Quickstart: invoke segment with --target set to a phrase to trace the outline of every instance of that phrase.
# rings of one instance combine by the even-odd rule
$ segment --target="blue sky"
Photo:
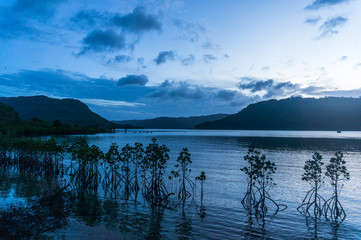
[[[361,0],[226,0],[173,0],[126,1],[116,0],[89,1],[65,0],[9,0],[0,2],[0,96],[43,95],[60,98],[77,98],[88,104],[96,112],[109,119],[141,119],[162,116],[186,116],[237,112],[250,103],[273,98],[279,99],[293,96],[314,97],[334,96],[361,97]]]

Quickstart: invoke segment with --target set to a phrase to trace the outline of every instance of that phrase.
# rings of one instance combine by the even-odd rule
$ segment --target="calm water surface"
[[[204,187],[204,199],[205,215],[200,214],[200,205],[199,192],[193,203],[188,203],[184,210],[162,210],[154,211],[145,204],[134,204],[108,198],[102,194],[95,196],[87,196],[83,199],[79,199],[74,209],[75,214],[70,220],[68,225],[54,234],[55,238],[68,239],[211,239],[312,239],[316,237],[323,239],[361,239],[361,132],[337,132],[277,131],[213,131],[179,130],[170,131],[162,130],[129,130],[128,133],[120,132],[113,134],[100,134],[86,137],[90,143],[98,146],[105,152],[113,141],[122,147],[128,143],[141,142],[146,146],[155,136],[161,144],[165,144],[171,149],[168,170],[173,168],[176,158],[183,147],[187,147],[192,155],[192,178],[205,170],[207,177]],[[305,160],[309,159],[315,151],[319,151],[327,162],[335,151],[343,151],[352,180],[346,182],[341,194],[341,201],[348,216],[338,227],[323,219],[316,227],[312,219],[307,219],[296,210],[311,186],[301,180]],[[278,203],[286,204],[288,208],[275,216],[266,218],[264,223],[259,223],[250,217],[240,204],[246,189],[246,179],[240,169],[246,165],[243,158],[251,144],[277,164],[277,171],[274,178],[277,185],[269,192]],[[24,201],[28,198],[39,195],[45,184],[41,179],[30,179],[0,172],[1,183],[0,196],[2,207],[13,201]],[[326,181],[322,189],[322,195],[326,198],[331,196],[330,184]],[[60,137],[58,140],[73,141],[80,136]]]

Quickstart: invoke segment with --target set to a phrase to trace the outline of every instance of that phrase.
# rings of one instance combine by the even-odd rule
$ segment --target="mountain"
[[[301,98],[299,97],[280,100],[270,100],[257,103],[251,104],[240,112],[228,116],[222,119],[214,121],[210,121],[194,126],[198,129],[231,129],[254,130],[329,130],[333,131],[340,130],[361,130],[361,98],[344,98],[330,97],[318,99],[310,98]]]
[[[193,128],[198,124],[208,121],[212,121],[221,119],[227,116],[227,114],[215,114],[213,115],[200,116],[186,117],[180,117],[176,118],[172,117],[161,117],[152,119],[140,120],[136,120],[114,121],[119,124],[127,124],[138,127],[142,128],[151,129],[188,129]]]
[[[81,126],[96,126],[105,129],[122,127],[117,124],[111,122],[98,115],[90,110],[87,105],[78,100],[72,99],[56,99],[43,96],[33,96],[29,97],[8,97],[10,98],[1,97],[0,102],[10,106],[18,113],[20,118],[28,121],[35,118],[45,121],[51,122],[58,120],[62,123],[64,123]]]

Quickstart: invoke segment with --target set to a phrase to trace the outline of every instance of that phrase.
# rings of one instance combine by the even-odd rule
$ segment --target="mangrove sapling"
[[[242,204],[244,208],[249,209],[253,208],[255,206],[256,202],[256,196],[255,192],[256,186],[255,187],[256,173],[256,162],[257,164],[259,158],[261,158],[260,154],[262,154],[260,152],[255,150],[253,147],[249,147],[247,154],[247,155],[244,156],[244,160],[247,161],[248,165],[249,166],[239,169],[246,174],[247,178],[247,190],[245,195],[242,200]]]
[[[206,214],[205,209],[205,207],[203,205],[203,188],[204,182],[206,179],[206,175],[204,171],[202,171],[200,175],[195,178],[196,181],[200,181],[201,189],[201,205],[200,212],[199,214],[201,218],[204,218]]]
[[[135,194],[135,199],[137,199],[137,195],[140,188],[139,186],[139,182],[138,178],[139,170],[141,163],[141,162],[144,157],[144,151],[143,144],[135,141],[134,146],[132,149],[132,157],[131,161],[134,168],[133,173],[133,182],[134,180],[133,187],[133,191]]]
[[[144,196],[151,204],[160,206],[168,204],[168,197],[173,194],[169,194],[163,179],[163,176],[165,172],[166,164],[169,159],[169,149],[164,145],[159,146],[154,137],[151,143],[147,146],[145,152],[145,156],[142,162],[143,179],[142,190]]]
[[[322,215],[322,209],[325,202],[324,197],[320,196],[319,192],[321,185],[323,181],[322,176],[322,167],[323,163],[321,153],[315,152],[312,157],[313,158],[306,161],[304,167],[304,172],[302,175],[302,180],[308,182],[312,187],[307,193],[303,200],[301,205],[297,209],[300,213],[318,218]]]
[[[128,200],[130,195],[130,189],[132,188],[132,184],[130,180],[131,180],[130,175],[130,168],[131,160],[133,157],[133,151],[132,147],[128,144],[126,146],[122,148],[122,152],[120,154],[120,159],[122,163],[121,169],[122,173],[122,177],[124,184],[125,188],[124,189],[124,196],[126,200]]]
[[[68,150],[72,155],[72,159],[77,161],[77,165],[75,170],[72,174],[73,177],[72,180],[77,187],[77,190],[83,191],[87,191],[89,190],[93,191],[97,191],[99,182],[101,181],[101,175],[98,168],[99,161],[105,157],[103,153],[96,145],[89,146],[87,142],[83,137],[80,140],[70,146]]]
[[[195,178],[196,182],[197,180],[200,181],[201,189],[201,204],[203,201],[203,188],[204,182],[206,179],[206,175],[204,171],[202,171],[200,175]]]
[[[107,153],[105,154],[104,159],[106,164],[105,169],[104,179],[103,181],[104,189],[113,193],[117,193],[117,192],[121,185],[120,182],[121,181],[120,174],[118,171],[120,167],[119,168],[120,162],[120,154],[118,149],[118,145],[114,143],[112,143]]]
[[[271,197],[269,193],[269,190],[276,185],[273,181],[272,175],[276,172],[277,169],[274,162],[267,160],[265,155],[261,155],[261,157],[255,158],[255,172],[254,176],[256,181],[257,187],[257,192],[259,197],[254,206],[255,211],[256,213],[256,217],[261,216],[262,220],[268,211],[268,207],[266,201],[271,202],[276,208],[275,215],[279,211],[280,205],[275,202]],[[284,210],[287,206],[282,205]]]
[[[179,163],[174,166],[179,169],[178,172],[180,172],[180,187],[178,193],[178,198],[181,202],[185,202],[187,198],[189,198],[194,195],[195,185],[194,183],[189,177],[191,170],[188,166],[192,163],[191,158],[191,154],[190,154],[188,149],[187,148],[183,148],[182,152],[180,152],[180,154],[177,159],[177,163]],[[187,184],[192,192],[191,194],[191,192],[187,190]]]
[[[326,166],[326,170],[325,175],[330,179],[333,190],[333,194],[331,198],[327,200],[324,206],[324,212],[326,219],[331,220],[337,222],[342,221],[346,218],[346,214],[339,200],[339,196],[341,189],[343,186],[342,182],[350,179],[350,175],[346,167],[346,162],[343,158],[343,153],[339,152],[336,152],[334,157],[331,158],[328,165]]]

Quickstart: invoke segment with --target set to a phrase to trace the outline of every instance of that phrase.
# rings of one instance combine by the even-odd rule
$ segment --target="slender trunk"
[[[318,214],[317,213],[317,209],[318,205],[317,203],[318,187],[318,183],[316,180],[315,185],[315,189],[314,202],[315,206],[314,204],[314,214],[317,219]]]

